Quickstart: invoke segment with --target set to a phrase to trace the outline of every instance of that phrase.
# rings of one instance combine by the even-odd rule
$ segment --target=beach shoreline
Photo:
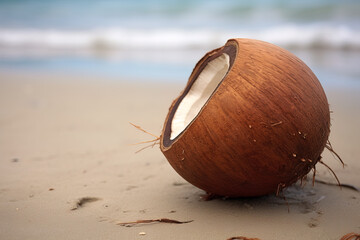
[[[360,232],[360,193],[347,188],[340,189],[335,186],[318,183],[311,187],[311,178],[304,188],[296,185],[284,191],[287,201],[274,195],[257,198],[202,200],[204,192],[187,183],[173,170],[159,150],[157,145],[135,154],[141,147],[132,144],[153,138],[131,126],[129,121],[156,135],[160,134],[169,107],[173,99],[178,96],[185,84],[177,82],[123,81],[108,77],[18,73],[1,71],[0,83],[0,239],[202,239],[226,239],[236,236],[255,237],[261,239],[337,239],[350,232]],[[336,173],[342,183],[360,187],[360,151],[358,144],[360,113],[359,105],[360,101],[359,88],[325,85],[325,90],[330,104],[332,124],[330,138],[332,145],[346,163],[345,169],[329,152],[324,152],[323,159]],[[116,223],[162,218],[193,222],[180,224],[156,223],[125,227]],[[317,179],[334,183],[335,179],[327,169],[319,166]]]

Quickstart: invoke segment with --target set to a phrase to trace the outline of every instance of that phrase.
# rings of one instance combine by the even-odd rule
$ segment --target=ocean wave
[[[130,50],[134,49],[139,50],[156,50],[209,49],[223,45],[226,40],[230,38],[252,38],[267,41],[286,48],[299,48],[303,49],[316,48],[343,50],[343,49],[360,50],[360,31],[344,26],[331,26],[313,25],[309,26],[289,25],[283,25],[268,28],[253,30],[226,30],[226,31],[207,29],[182,29],[184,28],[172,29],[167,28],[161,29],[123,29],[115,28],[84,30],[80,31],[64,30],[17,29],[0,29],[0,49],[20,49],[81,50]]]

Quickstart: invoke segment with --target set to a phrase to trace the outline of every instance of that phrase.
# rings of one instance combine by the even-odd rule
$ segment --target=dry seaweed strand
[[[233,237],[226,239],[229,240],[261,240],[258,238],[249,238],[241,236],[236,236],[238,237]]]
[[[339,240],[360,240],[360,234],[354,233],[349,233],[345,235]]]
[[[193,220],[185,221],[181,221],[165,218],[162,218],[158,219],[154,219],[140,220],[129,222],[121,222],[116,224],[122,226],[131,227],[140,224],[160,223],[180,224],[183,224],[193,222]]]
[[[141,127],[130,122],[128,123],[130,124],[139,130],[154,137],[155,137],[155,139],[147,141],[144,141],[137,143],[131,145],[137,145],[149,143],[153,143],[140,149],[135,152],[136,153],[141,152],[141,151],[150,147],[154,147],[157,144],[159,144],[160,137],[145,130]]]

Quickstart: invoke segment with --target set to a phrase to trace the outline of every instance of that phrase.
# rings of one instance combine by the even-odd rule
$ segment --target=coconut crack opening
[[[190,89],[186,95],[180,103],[175,113],[171,123],[171,129],[170,140],[174,139],[193,121],[216,89],[219,84],[228,72],[230,65],[230,58],[228,54],[224,53],[218,57],[208,62],[205,67],[193,83]]]

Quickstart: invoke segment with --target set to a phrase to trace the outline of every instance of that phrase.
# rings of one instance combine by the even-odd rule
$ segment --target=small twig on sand
[[[360,240],[360,234],[353,233],[349,233],[345,235],[339,240]]]
[[[166,218],[162,218],[160,219],[155,219],[143,220],[139,220],[131,222],[123,222],[117,223],[117,225],[129,227],[131,227],[138,224],[143,224],[156,223],[164,223],[179,224],[183,224],[193,222],[193,220],[185,221],[179,221]]]
[[[233,237],[226,239],[229,240],[259,240],[261,239],[255,238],[249,238],[241,236],[236,236],[238,237]]]

